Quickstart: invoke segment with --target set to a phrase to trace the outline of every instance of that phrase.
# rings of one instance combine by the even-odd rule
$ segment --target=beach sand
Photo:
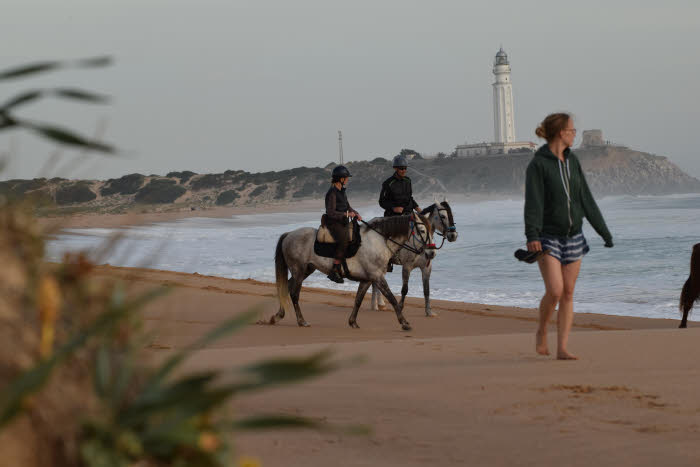
[[[700,328],[677,330],[678,321],[577,313],[569,347],[581,360],[562,361],[534,354],[535,310],[433,300],[432,307],[439,317],[425,318],[422,299],[408,298],[405,313],[414,330],[401,331],[393,311],[371,312],[367,296],[357,319],[361,329],[352,329],[346,324],[353,302],[351,293],[317,289],[302,289],[301,306],[310,328],[299,328],[291,315],[275,326],[254,324],[197,352],[187,364],[187,369],[228,368],[270,357],[301,356],[329,348],[344,363],[340,369],[320,378],[235,399],[232,411],[238,416],[266,413],[307,416],[336,426],[365,425],[371,429],[370,435],[355,435],[340,431],[282,430],[236,435],[237,453],[258,457],[264,466],[505,466],[518,465],[615,466],[700,465],[700,400],[695,393],[700,385],[700,371],[693,358],[700,345]],[[145,309],[146,322],[153,335],[149,352],[158,357],[167,355],[223,321],[256,306],[263,320],[278,311],[274,284],[163,271],[100,266],[95,273],[102,277],[121,278],[140,288],[164,285],[174,287],[170,294]],[[554,350],[556,331],[552,325],[549,336],[550,350]],[[363,363],[351,361],[362,356]]]

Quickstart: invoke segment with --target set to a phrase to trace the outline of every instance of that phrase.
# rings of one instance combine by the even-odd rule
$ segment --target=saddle
[[[321,225],[319,226],[314,245],[314,253],[320,257],[334,258],[337,243],[326,226],[326,215],[324,214],[321,220]],[[359,224],[356,222],[351,222],[347,225],[349,237],[349,243],[346,252],[346,258],[352,258],[357,252],[361,243],[361,238],[359,230]]]
[[[330,243],[335,244],[336,242],[332,235],[330,231],[326,226],[326,222],[327,218],[325,213],[321,220],[321,224],[318,229],[316,239],[317,243]],[[354,233],[354,223],[348,223],[347,227],[349,243],[353,243]]]

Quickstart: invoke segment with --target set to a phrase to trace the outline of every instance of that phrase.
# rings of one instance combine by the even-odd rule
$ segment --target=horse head
[[[458,234],[455,226],[451,207],[445,199],[444,201],[435,203],[422,211],[421,213],[428,218],[433,230],[446,238],[449,242],[453,242],[457,240]]]
[[[422,250],[427,259],[433,259],[436,255],[437,251],[436,246],[433,240],[433,227],[428,218],[416,212],[416,213],[411,214],[411,223],[409,237],[409,241],[412,247],[418,250]]]

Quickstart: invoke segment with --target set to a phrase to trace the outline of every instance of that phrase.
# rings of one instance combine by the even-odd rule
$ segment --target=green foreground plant
[[[34,218],[34,205],[0,196],[0,335],[0,449],[4,461],[14,465],[61,466],[232,466],[231,431],[297,427],[321,428],[325,425],[312,419],[273,414],[235,420],[227,409],[233,397],[279,385],[297,382],[329,372],[338,366],[325,351],[306,357],[267,360],[235,369],[186,372],[181,366],[194,352],[254,321],[255,311],[243,311],[183,349],[172,353],[160,363],[152,362],[146,349],[147,336],[139,316],[144,307],[168,291],[164,287],[135,293],[115,279],[94,277],[94,265],[84,254],[67,254],[59,265],[44,262],[45,235]],[[21,121],[10,112],[19,105],[48,94],[90,101],[101,100],[83,90],[63,90],[26,92],[0,105],[0,130],[24,126],[54,141],[112,153],[113,147],[85,139],[68,130]],[[64,67],[61,62],[45,62],[0,72],[0,81]],[[106,64],[105,58],[75,62],[76,66],[100,66]]]

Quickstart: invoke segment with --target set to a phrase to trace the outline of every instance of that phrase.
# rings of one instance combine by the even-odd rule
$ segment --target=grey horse
[[[435,257],[435,246],[432,239],[432,229],[427,219],[419,214],[385,218],[377,218],[360,227],[361,244],[355,256],[346,260],[352,280],[359,281],[354,307],[349,319],[349,325],[354,328],[359,328],[357,321],[358,310],[370,285],[374,283],[394,308],[399,322],[404,330],[411,330],[410,325],[403,315],[402,308],[395,299],[384,277],[389,260],[399,249],[412,249],[417,252],[421,251],[429,258]],[[317,229],[311,228],[301,228],[296,230],[282,234],[278,240],[275,255],[276,283],[280,307],[278,312],[270,318],[269,324],[274,324],[285,316],[285,312],[290,312],[293,306],[299,326],[309,326],[302,314],[299,305],[299,298],[302,282],[317,269],[327,275],[332,267],[333,259],[318,256],[313,252]]]
[[[431,310],[430,301],[430,288],[429,284],[432,268],[432,259],[423,254],[418,255],[405,249],[398,253],[398,258],[402,268],[402,275],[403,285],[401,291],[401,299],[399,303],[402,309],[408,290],[409,277],[413,269],[417,268],[421,269],[425,304],[425,312],[426,316],[432,317],[437,315]],[[458,236],[451,208],[445,199],[444,201],[432,204],[420,213],[427,217],[433,231],[443,236],[443,244],[445,238],[450,242],[456,241]],[[384,301],[373,284],[371,306],[372,310],[384,309]]]

